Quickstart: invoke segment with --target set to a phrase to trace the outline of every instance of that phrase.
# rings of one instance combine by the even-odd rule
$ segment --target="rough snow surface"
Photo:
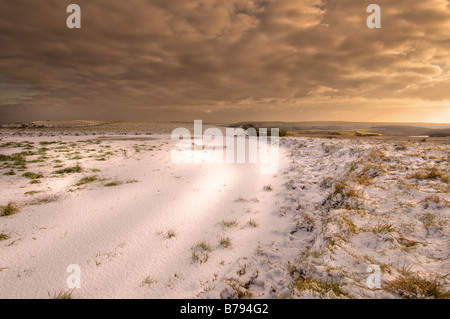
[[[450,157],[448,145],[425,143],[390,143],[385,141],[297,138],[281,138],[280,167],[275,175],[261,175],[259,164],[174,164],[169,156],[174,144],[166,134],[151,137],[103,138],[97,136],[7,137],[1,141],[0,154],[7,157],[24,151],[25,166],[4,157],[0,164],[1,205],[14,204],[18,209],[17,213],[0,218],[0,280],[0,298],[49,298],[67,289],[68,265],[75,264],[81,268],[81,288],[73,291],[72,298],[401,298],[401,291],[387,289],[389,282],[408,272],[435,279],[448,291],[450,191],[448,178]],[[367,287],[368,265],[378,265],[381,269],[381,286],[377,290]],[[56,173],[79,164],[81,172]],[[23,176],[27,171],[43,176],[32,179]]]

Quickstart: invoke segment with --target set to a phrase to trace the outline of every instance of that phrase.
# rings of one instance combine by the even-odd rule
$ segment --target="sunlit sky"
[[[311,121],[426,122],[450,123],[450,0],[217,0],[44,0],[0,1],[0,123],[39,120],[90,119],[94,120],[189,121],[196,119],[212,122],[267,121]],[[382,29],[368,29],[366,7],[375,2],[381,7]],[[66,7],[75,2],[81,7],[81,29],[68,29]]]

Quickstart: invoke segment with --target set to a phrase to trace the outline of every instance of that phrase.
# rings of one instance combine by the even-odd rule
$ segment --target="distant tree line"
[[[246,123],[242,125],[242,129],[246,130],[250,128],[254,128],[256,131],[257,136],[259,136],[259,130],[260,128],[256,126],[252,123]],[[288,131],[283,129],[279,129],[279,137],[284,137],[288,136]],[[267,128],[267,136],[271,136],[271,128]]]

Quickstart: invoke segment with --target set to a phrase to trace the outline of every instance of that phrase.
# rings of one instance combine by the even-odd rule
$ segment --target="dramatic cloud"
[[[0,122],[54,119],[153,120],[190,120],[197,118],[209,121],[278,120],[433,121],[450,122],[450,3],[446,0],[380,0],[376,1],[352,0],[81,0],[74,1],[50,0],[43,1],[15,0],[0,2]],[[82,29],[66,28],[66,7],[75,1],[82,8]],[[382,29],[368,29],[366,7],[375,1],[382,9]]]

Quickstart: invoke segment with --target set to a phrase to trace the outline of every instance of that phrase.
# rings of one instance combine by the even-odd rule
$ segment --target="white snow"
[[[8,236],[0,242],[0,298],[47,298],[66,290],[67,268],[70,264],[79,264],[81,271],[81,288],[73,290],[73,298],[328,298],[391,298],[399,296],[382,288],[371,290],[366,286],[367,268],[371,263],[382,266],[382,285],[398,277],[404,268],[424,276],[438,276],[448,291],[449,255],[449,236],[450,198],[448,181],[410,177],[416,172],[429,172],[432,167],[449,175],[449,147],[442,144],[406,143],[404,148],[394,143],[380,141],[308,138],[282,138],[280,150],[280,168],[276,174],[262,175],[258,164],[174,164],[169,156],[174,144],[166,134],[146,137],[102,138],[95,136],[62,136],[6,137],[0,143],[31,141],[33,153],[44,147],[40,154],[26,156],[27,161],[37,160],[22,171],[13,166],[14,176],[4,175],[11,167],[0,168],[1,204],[14,203],[20,209],[16,214],[0,217],[0,233]],[[201,263],[193,259],[193,249],[200,241],[209,245],[208,259]],[[30,180],[21,175],[25,172],[42,173],[41,183],[30,185]],[[10,155],[24,151],[24,147],[0,147],[0,154]],[[77,165],[83,169],[80,173],[53,174],[57,170]],[[96,181],[76,186],[82,177],[96,176]],[[323,289],[327,284],[337,283],[339,290]],[[302,282],[323,283],[318,286],[301,286]],[[340,180],[345,186],[343,193],[336,192]],[[219,241],[228,238],[231,244],[227,249]],[[440,203],[432,200],[431,194],[441,199]],[[116,180],[117,186],[104,186]],[[43,141],[56,143],[41,146]],[[272,192],[263,188],[270,184]],[[347,197],[349,188],[355,192]]]

